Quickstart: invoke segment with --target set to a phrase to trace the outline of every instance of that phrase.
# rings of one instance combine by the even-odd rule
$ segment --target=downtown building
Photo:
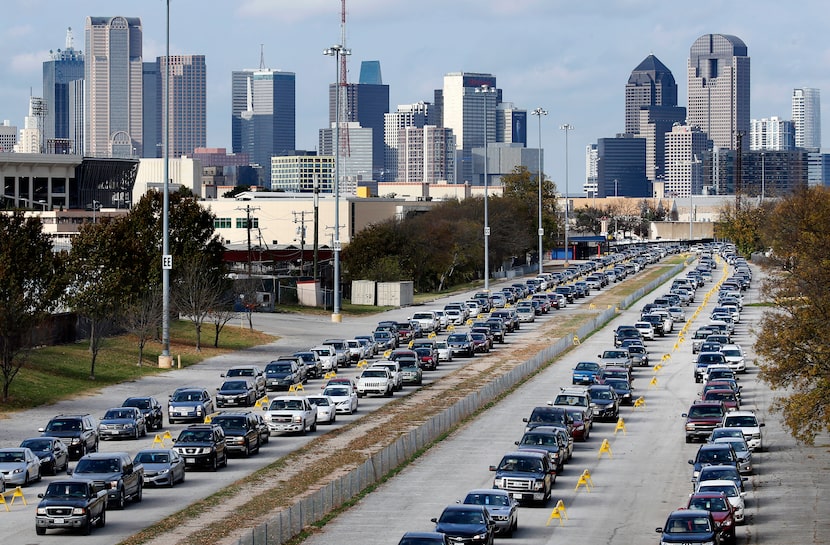
[[[795,88],[792,94],[792,120],[794,127],[794,138],[796,147],[817,150],[821,149],[821,121],[820,90],[813,88]]]
[[[597,197],[601,198],[610,197],[652,197],[652,183],[646,178],[645,167],[646,143],[644,139],[628,134],[619,134],[614,138],[601,138],[597,140]]]
[[[140,18],[117,17],[87,17],[85,26],[86,56],[84,79],[84,155],[94,157],[113,157],[124,158],[139,157],[143,155],[142,77],[143,73],[142,50],[142,28]]]
[[[760,119],[752,119],[750,131],[750,150],[764,150],[783,151],[795,149],[795,137],[794,124],[792,121],[780,119],[778,116]]]
[[[400,153],[399,149],[402,132],[410,128],[422,128],[428,125],[437,126],[438,122],[435,107],[430,103],[422,101],[414,104],[398,106],[396,111],[384,115],[384,168],[386,181],[397,181],[399,160]]]
[[[741,135],[748,135],[750,130],[750,60],[747,47],[741,39],[735,36],[720,34],[706,34],[697,39],[691,47],[688,62],[688,99],[687,118],[688,124],[699,128],[705,132],[715,147],[722,149],[737,149]]]
[[[74,48],[74,38],[70,27],[67,32],[63,50],[50,51],[50,60],[43,63],[43,95],[44,106],[42,131],[46,153],[73,154],[82,154],[84,149],[83,133],[84,129],[84,57],[82,52]]]
[[[663,182],[662,194],[657,191],[659,197],[687,197],[707,193],[703,187],[703,159],[712,145],[706,134],[698,127],[688,125],[676,124],[665,137],[666,170]]]

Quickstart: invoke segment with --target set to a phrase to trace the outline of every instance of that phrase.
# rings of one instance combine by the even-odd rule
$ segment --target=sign
[[[162,258],[162,266],[163,270],[172,270],[173,266],[173,260],[172,255],[167,254],[169,255],[163,255]]]

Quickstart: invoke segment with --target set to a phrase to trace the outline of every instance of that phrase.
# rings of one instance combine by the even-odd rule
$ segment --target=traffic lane
[[[540,543],[539,538],[554,540],[554,529],[545,525],[556,499],[565,501],[573,531],[569,538],[576,543],[596,543],[600,540],[624,543],[654,539],[652,521],[642,524],[644,512],[659,512],[658,519],[668,513],[666,491],[678,499],[688,493],[690,469],[680,450],[684,447],[681,414],[694,394],[694,381],[677,379],[677,391],[645,391],[649,369],[638,369],[636,383],[650,401],[644,410],[625,409],[627,432],[614,435],[615,424],[597,423],[588,443],[576,443],[574,458],[554,485],[553,500],[544,507],[521,507],[519,529],[514,538],[517,543]],[[387,543],[408,531],[433,529],[430,518],[439,516],[443,507],[456,501],[469,489],[492,486],[493,475],[486,468],[497,463],[504,453],[513,450],[524,429],[522,418],[528,416],[534,406],[546,404],[561,387],[570,385],[571,370],[577,361],[596,359],[596,355],[613,343],[613,329],[617,323],[628,323],[637,312],[624,311],[616,320],[584,341],[556,363],[417,460],[397,476],[325,527],[324,532],[306,541],[314,545],[330,543],[334,536],[344,542],[374,544]],[[594,492],[572,492],[578,476],[584,469],[593,470]],[[602,439],[611,440],[613,458],[596,458]],[[651,349],[657,352],[670,349],[673,340],[668,337],[651,343]],[[655,438],[673,437],[665,447],[660,443],[660,456],[654,459]],[[667,376],[684,372],[681,365],[665,370]],[[601,499],[597,496],[600,490],[620,493]],[[596,505],[604,502],[609,504],[598,511]],[[599,526],[595,521],[608,522]]]

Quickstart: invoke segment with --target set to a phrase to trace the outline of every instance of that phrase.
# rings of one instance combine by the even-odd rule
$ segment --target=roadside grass
[[[138,341],[133,335],[121,335],[107,338],[103,342],[96,361],[94,379],[90,378],[91,358],[88,341],[82,341],[70,344],[40,347],[29,352],[25,363],[11,385],[8,402],[0,402],[0,420],[7,413],[39,406],[79,395],[90,395],[109,385],[136,380],[144,376],[168,372],[157,367],[157,359],[162,351],[162,343],[154,341],[146,343],[142,365],[138,365]],[[182,367],[190,366],[211,357],[274,341],[275,337],[256,331],[226,324],[219,338],[219,348],[213,348],[214,332],[211,326],[203,327],[201,338],[201,351],[196,351],[196,341],[195,328],[190,321],[183,320],[170,322],[170,351],[176,368],[180,357]]]

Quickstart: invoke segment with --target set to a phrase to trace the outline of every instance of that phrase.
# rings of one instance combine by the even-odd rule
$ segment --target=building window
[[[236,228],[241,229],[247,229],[248,227],[247,222],[247,218],[236,218]],[[259,227],[257,218],[251,218],[251,228],[256,229]]]
[[[232,223],[231,218],[214,218],[214,229],[228,229],[232,227]]]

